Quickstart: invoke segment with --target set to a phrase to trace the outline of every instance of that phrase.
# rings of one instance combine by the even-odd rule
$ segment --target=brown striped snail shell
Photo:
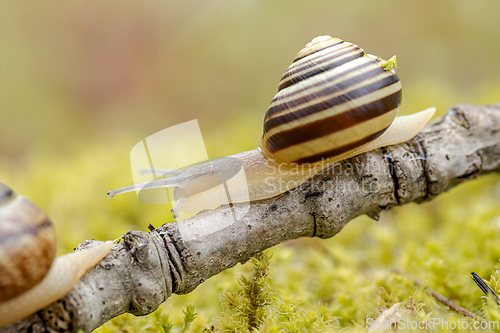
[[[279,84],[279,90],[272,101],[266,113],[264,123],[264,132],[261,144],[264,153],[280,162],[304,164],[317,162],[344,153],[376,139],[393,123],[401,104],[401,84],[399,78],[393,70],[384,67],[386,62],[378,58],[368,56],[359,46],[335,38],[317,37],[299,53],[283,75]]]
[[[436,108],[431,108],[412,115],[396,117],[401,103],[401,83],[395,72],[396,62],[395,56],[388,61],[365,53],[359,46],[328,36],[321,36],[316,38],[298,53],[293,62],[282,76],[277,93],[271,102],[264,119],[264,131],[259,148],[188,168],[183,171],[160,169],[150,170],[168,177],[107,192],[109,199],[118,194],[145,189],[165,187],[175,187],[174,196],[176,202],[173,211],[176,217],[180,210],[191,213],[228,203],[228,196],[223,184],[243,168],[246,179],[229,189],[230,202],[234,203],[254,201],[273,197],[298,186],[325,168],[337,162],[377,148],[407,141],[414,137],[432,117]]]
[[[0,263],[0,303],[12,298],[17,295],[22,293],[39,283],[47,274],[56,255],[57,248],[56,235],[52,224],[45,213],[27,198],[15,195],[11,189],[0,182],[0,252],[1,256]]]
[[[8,187],[0,182],[0,328],[32,314],[62,297],[74,287],[86,270],[94,265],[106,255],[112,246],[112,242],[98,242],[93,246],[83,250],[56,258],[57,243],[55,229],[45,213],[37,206],[25,197],[16,194]]]

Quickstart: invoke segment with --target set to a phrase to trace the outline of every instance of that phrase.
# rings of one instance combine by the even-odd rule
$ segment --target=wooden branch
[[[258,252],[288,240],[303,237],[329,238],[340,232],[347,222],[364,213],[377,220],[380,212],[398,205],[429,200],[461,182],[476,178],[483,174],[500,171],[500,104],[487,106],[457,105],[443,117],[426,126],[420,134],[410,141],[363,154],[332,166],[299,187],[280,196],[252,203],[245,214],[246,205],[236,204],[232,213],[245,215],[234,223],[227,207],[202,212],[191,218],[174,223],[167,224],[149,233],[130,231],[123,236],[123,242],[114,245],[112,250],[100,264],[87,272],[75,288],[64,297],[36,314],[3,328],[0,332],[75,332],[79,329],[90,332],[112,318],[126,312],[143,316],[152,312],[173,293],[180,294],[189,293],[205,280],[239,263],[244,263]]]

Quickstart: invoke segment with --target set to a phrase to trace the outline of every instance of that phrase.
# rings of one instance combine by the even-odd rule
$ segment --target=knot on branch
[[[129,307],[127,311],[135,315],[144,315],[152,312],[172,294],[181,279],[176,262],[179,255],[174,247],[169,247],[163,237],[154,229],[150,234],[139,231],[129,231],[123,237],[123,243],[130,256],[130,264],[132,267],[130,278],[135,290],[131,296]]]

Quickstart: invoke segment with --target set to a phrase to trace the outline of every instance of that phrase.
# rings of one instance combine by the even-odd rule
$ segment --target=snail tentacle
[[[116,195],[135,191],[139,190],[159,188],[163,188],[180,186],[181,182],[180,183],[181,179],[177,179],[177,176],[172,178],[160,179],[155,180],[134,185],[127,186],[119,189],[114,190],[110,190],[107,194],[108,198],[112,198]]]

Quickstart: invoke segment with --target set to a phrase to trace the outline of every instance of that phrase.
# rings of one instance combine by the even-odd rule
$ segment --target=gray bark
[[[347,222],[362,214],[378,219],[380,212],[398,205],[429,200],[462,182],[476,178],[483,174],[500,171],[500,104],[486,106],[458,105],[449,110],[447,114],[428,125],[413,139],[407,142],[366,153],[334,165],[297,188],[276,197],[252,203],[249,207],[242,204],[235,204],[233,213],[228,206],[202,212],[189,219],[164,225],[149,233],[129,231],[100,264],[88,271],[76,287],[63,298],[34,315],[1,329],[0,332],[75,332],[79,329],[90,332],[112,318],[126,312],[143,316],[152,312],[173,293],[180,294],[189,293],[205,280],[239,263],[244,263],[258,252],[291,239],[302,237],[330,238],[340,232]],[[237,221],[231,221],[231,216],[245,215]]]

